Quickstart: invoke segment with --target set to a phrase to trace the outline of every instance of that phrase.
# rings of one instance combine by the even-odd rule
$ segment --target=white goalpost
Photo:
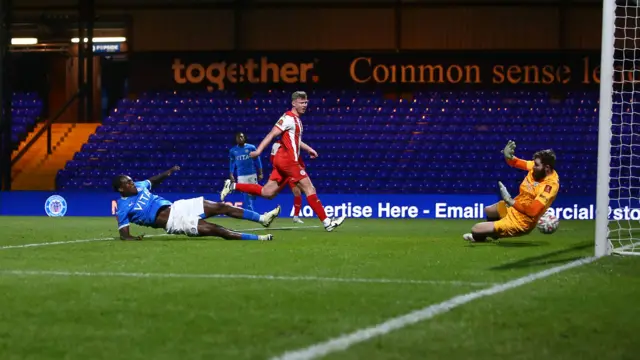
[[[637,0],[610,0],[603,0],[600,79],[599,120],[595,247],[595,256],[599,257],[612,254],[629,255],[640,255],[640,118],[636,120],[635,115],[640,116],[640,68],[636,74],[636,56],[640,56],[640,50],[636,55],[637,41],[640,37],[639,5]],[[635,81],[639,81],[638,94],[635,88]]]

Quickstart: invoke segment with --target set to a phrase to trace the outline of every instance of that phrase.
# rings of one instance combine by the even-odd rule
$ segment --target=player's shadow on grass
[[[585,242],[579,243],[567,248],[532,257],[527,258],[513,262],[490,268],[490,270],[506,270],[538,266],[542,266],[560,263],[566,263],[585,257],[583,256],[572,256],[567,258],[555,259],[557,256],[571,253],[593,247],[594,246],[592,241],[587,241]]]
[[[491,240],[493,241],[481,242],[470,242],[465,245],[469,247],[484,246],[490,246],[513,247],[532,247],[545,246],[550,244],[546,241],[531,241],[523,240],[525,241],[509,240]]]
[[[549,245],[549,241],[509,241],[499,240],[493,242],[494,245],[504,247],[533,247]]]
[[[200,236],[192,237],[184,235],[167,235],[161,233],[162,237],[151,233],[152,237],[146,237],[142,240],[146,242],[152,241],[156,242],[179,241],[241,241],[239,240],[226,240],[222,238],[218,237],[210,236]],[[300,229],[296,228],[273,228],[271,229],[267,229],[271,232],[278,232],[298,230]],[[236,232],[244,232],[244,230],[242,229],[237,230],[233,229],[229,229]],[[268,231],[261,231],[260,234],[266,234]]]

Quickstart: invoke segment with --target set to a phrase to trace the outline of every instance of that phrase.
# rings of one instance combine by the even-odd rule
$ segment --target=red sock
[[[307,200],[310,206],[314,212],[318,217],[320,221],[324,221],[327,217],[324,209],[321,202],[320,201],[317,196],[317,194],[312,194],[314,195],[307,196]]]
[[[245,193],[252,195],[261,196],[262,194],[262,186],[258,184],[242,184],[236,183],[235,186],[235,190],[240,192]]]
[[[294,216],[299,216],[301,209],[302,201],[302,197],[300,196],[295,196],[294,199]]]

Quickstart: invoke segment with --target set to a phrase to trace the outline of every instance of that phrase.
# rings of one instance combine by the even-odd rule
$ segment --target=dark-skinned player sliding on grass
[[[176,166],[147,180],[135,182],[127,175],[116,176],[113,180],[113,188],[122,196],[117,201],[117,212],[118,228],[121,240],[141,240],[144,236],[132,236],[129,231],[130,223],[153,228],[161,228],[170,234],[183,234],[189,236],[214,236],[229,240],[252,240],[269,241],[273,239],[273,234],[260,235],[241,233],[233,231],[212,223],[206,222],[204,219],[218,215],[224,215],[235,218],[244,219],[262,224],[267,228],[280,213],[280,206],[262,215],[255,212],[236,207],[220,202],[214,202],[206,200],[202,197],[179,200],[173,203],[149,191],[159,184],[174,172],[181,168]]]

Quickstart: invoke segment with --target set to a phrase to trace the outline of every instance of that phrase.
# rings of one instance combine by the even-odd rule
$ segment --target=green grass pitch
[[[594,224],[588,221],[562,221],[558,232],[550,236],[534,232],[531,236],[485,244],[468,244],[460,237],[474,221],[450,220],[348,220],[333,233],[325,233],[315,218],[294,229],[269,231],[276,236],[273,242],[241,241],[171,236],[151,237],[139,242],[95,241],[24,247],[30,244],[116,237],[117,232],[114,218],[41,218],[0,217],[0,358],[4,360],[31,359],[127,359],[267,359],[322,342],[455,297],[592,255]],[[640,258],[612,256],[491,296],[481,298],[439,315],[327,355],[327,359],[635,359],[640,356]],[[258,228],[251,222],[229,219],[211,219],[217,223],[237,229]],[[162,234],[162,231],[132,226],[132,234]],[[294,227],[289,219],[276,219],[272,228]]]

